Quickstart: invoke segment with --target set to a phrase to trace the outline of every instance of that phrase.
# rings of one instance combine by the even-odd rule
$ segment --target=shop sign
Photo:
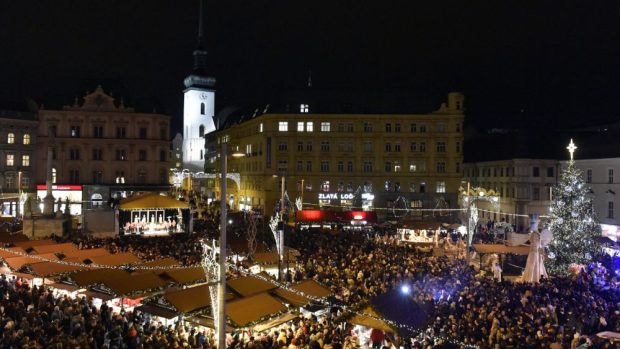
[[[353,193],[339,193],[341,194],[335,193],[319,193],[318,195],[318,199],[321,200],[338,200],[336,199],[345,200],[351,200],[355,197]]]

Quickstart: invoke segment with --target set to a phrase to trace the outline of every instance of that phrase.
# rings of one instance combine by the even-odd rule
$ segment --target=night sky
[[[284,90],[303,87],[310,68],[315,88],[374,89],[421,92],[442,98],[450,91],[459,90],[466,94],[468,124],[477,126],[514,125],[541,128],[553,125],[614,120],[618,109],[620,78],[620,1],[385,1],[244,1],[207,1],[206,30],[210,71],[218,79],[216,107],[266,102]],[[176,119],[175,128],[179,128],[182,111],[182,81],[192,68],[192,51],[197,43],[198,0],[142,1],[119,0],[101,1],[3,1],[0,6],[0,101],[20,101],[30,97],[50,108],[57,108],[101,84],[117,96],[124,95],[129,104],[150,110],[154,106]]]

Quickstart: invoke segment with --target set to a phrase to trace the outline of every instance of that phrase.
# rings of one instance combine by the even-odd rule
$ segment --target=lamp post
[[[278,242],[277,240],[278,247],[277,249],[279,253],[278,260],[278,280],[283,282],[283,268],[282,266],[284,258],[283,259],[284,251],[284,205],[285,201],[284,199],[285,183],[285,179],[284,175],[281,175],[281,184],[280,207],[280,220],[278,228]],[[274,175],[275,179],[279,175]]]
[[[221,167],[221,193],[220,197],[221,205],[220,230],[220,243],[219,266],[219,274],[218,303],[218,322],[217,326],[218,340],[218,348],[222,349],[226,348],[226,289],[226,239],[227,217],[227,144],[222,142],[220,155]],[[234,157],[242,157],[244,154],[236,152],[231,155]]]

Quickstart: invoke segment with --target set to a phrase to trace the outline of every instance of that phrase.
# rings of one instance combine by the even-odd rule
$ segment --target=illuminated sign
[[[335,200],[339,199],[344,200],[351,200],[355,197],[353,193],[339,193],[341,194],[335,193],[319,193],[318,195],[318,199],[321,200]]]
[[[82,186],[80,185],[52,185],[52,190],[69,190],[73,191],[77,190],[81,191],[82,190]],[[47,186],[45,185],[37,185],[37,190],[47,190]]]

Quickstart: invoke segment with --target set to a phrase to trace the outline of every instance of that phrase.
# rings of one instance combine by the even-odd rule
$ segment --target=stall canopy
[[[101,283],[108,280],[127,277],[129,274],[127,271],[119,269],[109,269],[92,269],[79,271],[70,275],[71,279],[78,285],[82,287],[87,287],[92,285]]]
[[[286,310],[285,306],[270,295],[266,293],[260,293],[252,296],[243,298],[235,301],[230,302],[227,306],[227,312],[230,320],[239,327],[244,327],[265,317],[275,315]]]
[[[4,258],[3,259],[16,257],[19,256],[20,253],[26,253],[24,249],[20,247],[12,247],[8,249],[16,253],[13,253],[8,251],[0,250],[0,257]]]
[[[144,292],[162,287],[166,285],[164,281],[156,275],[152,273],[145,273],[141,274],[128,275],[120,278],[109,279],[101,282],[116,295],[120,297],[123,296],[131,296],[137,293]]]
[[[156,193],[145,193],[147,194],[138,195],[125,199],[120,202],[120,210],[129,210],[150,209],[154,208],[165,209],[175,209],[179,208],[184,209],[188,209],[189,205],[187,202],[179,201],[169,197],[160,195]]]
[[[508,246],[501,244],[473,244],[474,250],[481,254],[488,254],[492,253],[503,254],[509,254],[507,253],[518,255],[528,255],[530,247],[528,246]]]
[[[311,299],[307,297],[297,294],[297,293],[280,288],[279,288],[275,290],[274,289],[273,294],[282,299],[284,302],[296,307],[304,306],[310,303]]]
[[[32,264],[30,267],[33,273],[34,274],[41,277],[48,277],[53,276],[59,274],[71,272],[82,269],[81,267],[50,262],[43,262],[41,263]]]
[[[6,264],[13,270],[18,270],[23,266],[27,264],[32,264],[45,262],[42,260],[37,258],[26,256],[14,256],[16,257],[5,258]],[[35,256],[49,260],[58,260],[57,256],[51,252],[46,254],[38,255]]]
[[[132,253],[126,252],[124,253],[119,253],[110,255],[94,256],[88,258],[92,263],[100,265],[115,266],[123,265],[128,264],[132,264],[140,262],[140,259]]]
[[[366,307],[362,312],[355,315],[347,321],[352,324],[364,326],[370,328],[381,330],[385,332],[393,333],[397,332],[393,327],[383,320],[382,320],[380,315],[370,307]]]
[[[254,327],[254,331],[258,333],[259,332],[265,331],[272,328],[287,322],[295,319],[298,318],[298,315],[291,313],[286,313],[281,316],[277,318],[260,324]]]
[[[31,247],[36,254],[53,253],[60,253],[60,252],[64,253],[73,251],[77,251],[78,249],[76,245],[72,243],[61,243],[63,244],[43,245]]]
[[[331,291],[326,287],[320,284],[312,279],[308,279],[293,285],[292,284],[291,288],[298,291],[315,298],[322,298],[327,297],[331,295]]]
[[[104,248],[95,248],[93,249],[74,250],[70,251],[62,251],[62,254],[67,258],[73,258],[77,260],[84,260],[92,258],[90,257],[95,257],[102,256],[111,254]]]
[[[196,283],[206,279],[203,268],[201,267],[193,267],[191,268],[185,268],[168,270],[161,274],[161,278],[168,279],[179,285]]]
[[[171,304],[176,310],[185,314],[197,310],[210,306],[210,297],[209,288],[207,284],[198,286],[176,291],[167,292],[164,296],[167,302]]]
[[[257,278],[252,276],[248,276],[230,280],[227,283],[228,287],[240,295],[245,297],[257,294],[275,289],[277,286],[271,283]]]

